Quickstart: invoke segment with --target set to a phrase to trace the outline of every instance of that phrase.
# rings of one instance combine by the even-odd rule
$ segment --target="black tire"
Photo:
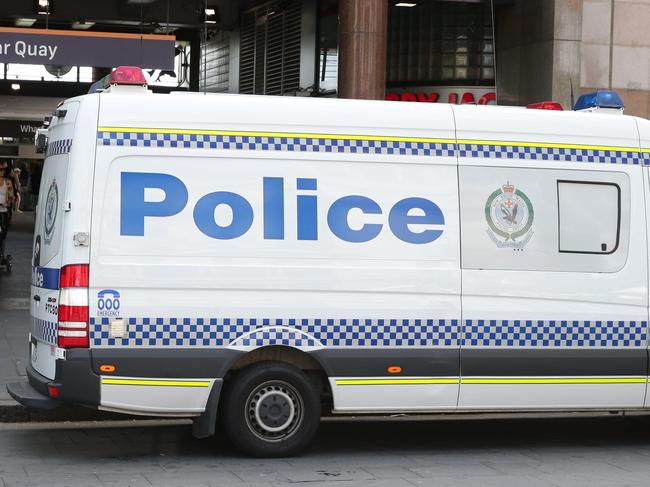
[[[290,365],[279,362],[261,362],[252,365],[238,373],[229,380],[224,391],[223,416],[225,431],[232,443],[243,452],[256,457],[281,457],[294,455],[305,449],[316,434],[320,421],[321,407],[319,393],[304,372]]]

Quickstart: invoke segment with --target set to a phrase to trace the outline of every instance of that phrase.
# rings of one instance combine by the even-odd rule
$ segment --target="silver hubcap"
[[[292,435],[301,424],[303,416],[303,408],[301,398],[295,389],[288,383],[281,381],[272,381],[263,384],[258,387],[250,394],[246,404],[247,420],[249,427],[257,436],[266,441],[279,441]]]

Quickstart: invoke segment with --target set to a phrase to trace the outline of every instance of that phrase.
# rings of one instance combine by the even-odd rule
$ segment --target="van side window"
[[[629,248],[633,197],[638,201],[643,199],[638,178],[634,192],[629,175],[623,171],[605,171],[461,165],[459,171],[461,222],[461,259],[463,269],[496,270],[521,270],[604,273],[618,272],[626,265]]]
[[[621,190],[617,184],[609,183],[559,180],[557,184],[558,202],[559,253],[609,254],[615,252],[618,247],[620,234],[621,198]]]

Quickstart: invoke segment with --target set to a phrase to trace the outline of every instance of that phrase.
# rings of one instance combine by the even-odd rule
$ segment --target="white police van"
[[[67,100],[57,109],[51,122],[35,232],[32,289],[29,383],[10,384],[9,392],[24,405],[45,408],[71,402],[123,413],[195,418],[195,435],[213,435],[218,414],[234,444],[251,455],[274,456],[298,453],[314,437],[322,411],[343,414],[483,411],[624,410],[648,408],[648,219],[650,215],[650,121],[622,115],[616,94],[600,93],[580,99],[578,111],[226,95],[150,94],[139,69],[121,68],[111,74],[106,91]]]

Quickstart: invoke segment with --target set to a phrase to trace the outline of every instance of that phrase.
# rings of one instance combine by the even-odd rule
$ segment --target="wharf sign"
[[[33,139],[38,128],[42,127],[44,121],[22,120],[0,120],[0,137],[23,138]]]
[[[121,65],[129,65],[150,68],[170,70],[174,68],[175,36],[96,32],[13,28],[0,28],[0,63],[52,65],[105,67],[109,68]]]
[[[492,104],[496,104],[496,97],[495,88],[491,87],[480,88],[472,87],[442,87],[428,86],[430,87],[390,88],[385,97],[386,100],[393,101],[419,102],[430,103],[471,104],[485,105]]]

